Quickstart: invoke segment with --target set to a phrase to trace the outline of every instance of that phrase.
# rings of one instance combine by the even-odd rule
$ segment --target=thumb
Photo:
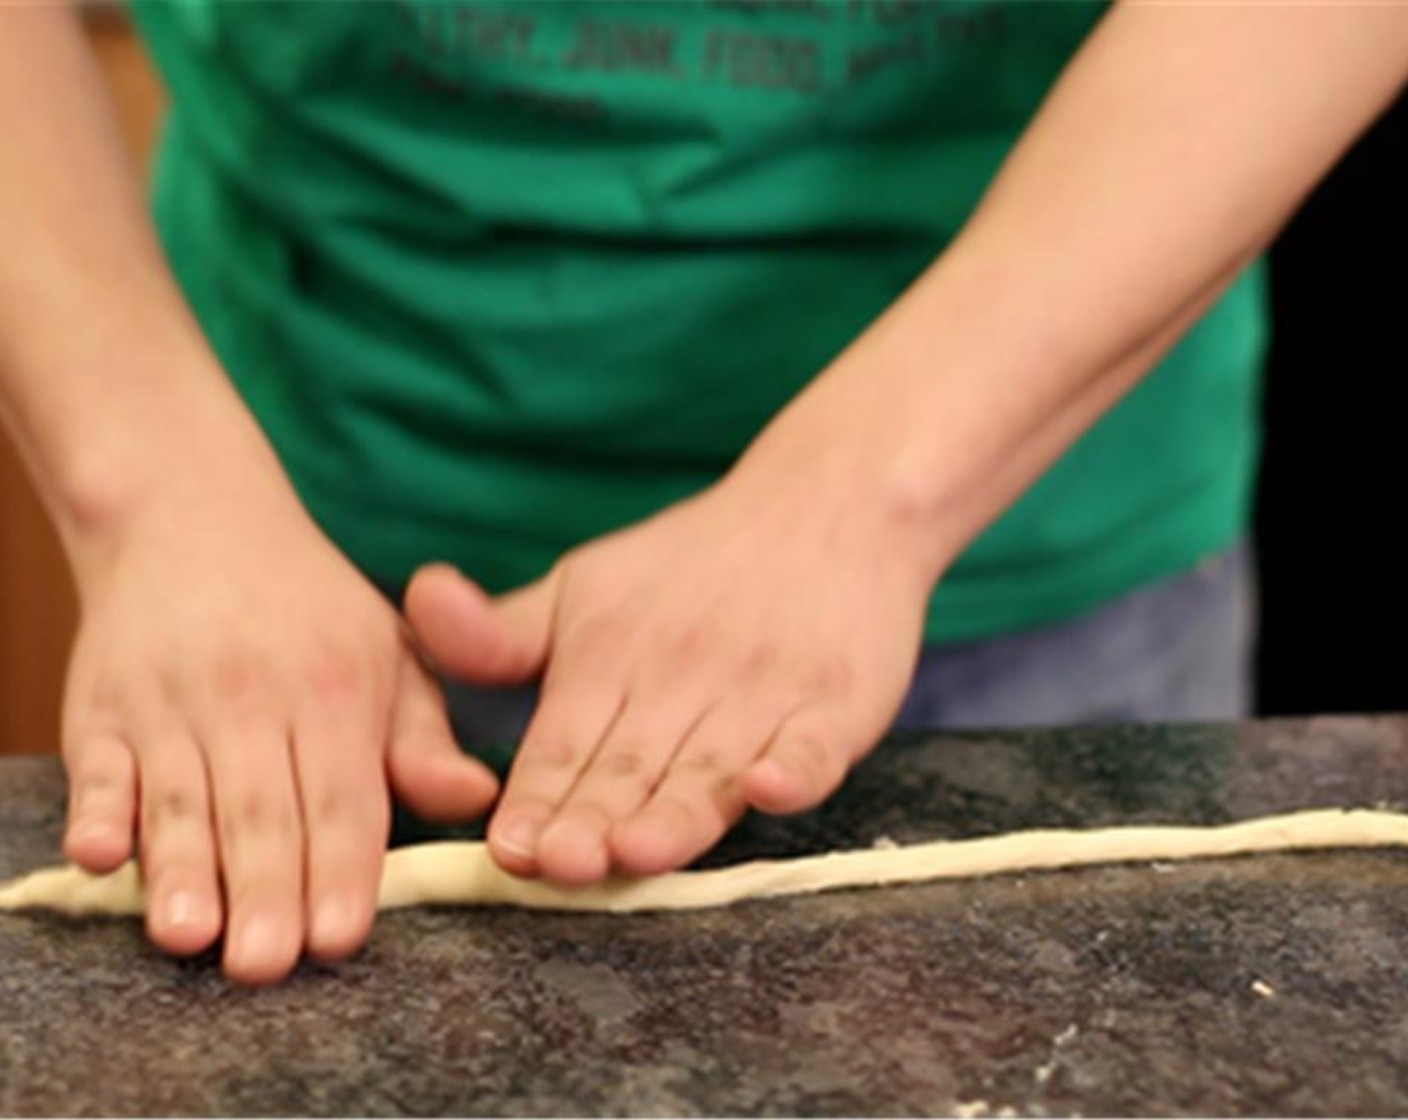
[[[437,665],[451,676],[464,682],[487,685],[520,684],[542,673],[549,647],[556,583],[555,574],[495,598],[449,564],[437,563],[424,566],[415,573],[405,593],[405,614],[416,636]]]

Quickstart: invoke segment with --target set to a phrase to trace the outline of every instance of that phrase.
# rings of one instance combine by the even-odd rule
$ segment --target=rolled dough
[[[757,861],[719,869],[677,872],[644,879],[612,879],[598,886],[572,889],[513,876],[499,868],[481,842],[431,842],[393,850],[387,855],[378,898],[378,910],[425,905],[506,905],[547,910],[620,912],[701,909],[752,899],[845,889],[1113,863],[1205,859],[1275,851],[1346,848],[1408,847],[1408,814],[1366,809],[1317,809],[1215,826],[1136,826],[1075,830],[1034,830],[973,839],[947,840],[780,860]],[[0,910],[47,909],[75,915],[143,913],[142,883],[136,864],[130,862],[109,875],[97,876],[72,866],[41,870],[0,887]]]

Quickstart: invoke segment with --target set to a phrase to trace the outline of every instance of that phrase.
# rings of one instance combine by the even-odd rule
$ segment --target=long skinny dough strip
[[[378,898],[378,910],[425,905],[507,905],[545,910],[618,912],[702,909],[741,901],[843,889],[1115,863],[1219,858],[1261,852],[1349,848],[1408,847],[1408,814],[1375,810],[1321,808],[1215,826],[1135,826],[1077,830],[1034,830],[973,839],[935,841],[906,846],[848,851],[794,859],[757,861],[720,869],[678,872],[642,879],[614,879],[594,887],[570,889],[508,875],[493,862],[483,843],[450,841],[398,848],[387,855]],[[75,915],[143,913],[142,886],[136,864],[129,862],[111,874],[98,877],[71,866],[42,870],[0,887],[0,910],[49,909]]]

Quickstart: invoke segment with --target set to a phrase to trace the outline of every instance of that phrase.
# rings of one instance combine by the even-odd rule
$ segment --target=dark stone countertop
[[[136,922],[0,914],[0,1114],[960,1114],[964,1115],[1401,1114],[1408,1110],[1408,854],[1356,852],[1269,856],[1172,866],[1124,866],[758,902],[719,911],[668,915],[592,916],[484,910],[402,912],[381,918],[368,950],[338,969],[302,966],[288,984],[265,992],[228,988],[210,956],[179,963],[148,948]],[[985,736],[929,736],[885,745],[824,811],[787,821],[748,821],[713,861],[1032,827],[1167,821],[1206,823],[1302,807],[1408,802],[1408,720],[1382,718]],[[61,776],[54,760],[0,761],[0,878],[54,861],[61,822]]]

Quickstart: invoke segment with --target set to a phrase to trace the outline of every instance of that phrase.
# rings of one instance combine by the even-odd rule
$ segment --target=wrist
[[[88,439],[71,439],[47,464],[42,488],[81,588],[88,574],[99,572],[134,538],[161,524],[175,527],[212,506],[260,508],[300,508],[272,448],[208,351],[173,365],[149,354],[143,360],[179,374],[146,381],[139,377],[124,385],[121,398],[107,407],[101,424],[87,425]]]
[[[912,584],[918,593],[926,597],[962,546],[947,534],[944,519],[936,516],[927,493],[917,486],[886,441],[872,438],[863,424],[850,429],[821,422],[800,398],[756,439],[721,484],[736,495],[757,524],[772,526],[782,538],[809,537],[816,548],[852,558]]]
[[[794,476],[798,501],[826,503],[910,560],[922,577],[933,584],[1000,508],[988,500],[991,481],[1042,418],[1048,402],[1056,402],[1077,365],[1052,320],[1032,311],[1030,295],[1017,272],[976,254],[971,262],[954,247],[842,353],[766,427],[740,461],[736,472]],[[1026,322],[1025,330],[1014,331],[1012,322]]]

